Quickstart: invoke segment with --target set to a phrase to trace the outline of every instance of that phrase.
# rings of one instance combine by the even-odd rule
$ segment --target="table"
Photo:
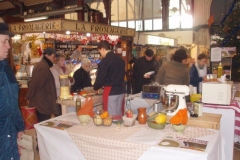
[[[189,126],[200,127],[206,128],[215,129],[219,130],[220,128],[220,122],[222,115],[220,114],[207,113],[203,112],[202,116],[198,117],[190,117],[189,116],[188,121],[187,125]],[[168,120],[169,121],[172,116],[167,116]]]
[[[80,125],[78,121],[75,113],[68,113],[56,118],[34,125],[37,132],[40,158],[50,160],[64,160],[69,159],[73,160],[78,159],[98,159],[96,160],[106,159],[123,160],[121,159],[131,160],[135,159],[144,160],[149,159],[153,160],[158,159],[166,159],[171,160],[175,159],[182,160],[217,160],[225,160],[223,145],[223,140],[219,131],[210,129],[188,126],[184,132],[184,134],[178,134],[168,125],[162,130],[155,130],[150,128],[146,125],[141,125],[137,123],[132,127],[126,127],[113,124],[109,127],[101,126],[95,126],[92,121],[87,125]],[[208,144],[205,152],[181,148],[169,147],[163,147],[155,145],[166,135],[169,135],[188,138],[191,138],[208,141]],[[59,120],[77,123],[78,124],[65,130],[62,130],[41,125],[53,120]]]
[[[235,120],[235,111],[233,110],[231,104],[230,106],[212,105],[208,104],[204,104],[203,111],[204,112],[218,114],[222,114],[222,116],[220,122],[220,131],[224,138],[225,144],[224,149],[225,147],[225,152],[226,158],[224,159],[233,159],[234,144]]]

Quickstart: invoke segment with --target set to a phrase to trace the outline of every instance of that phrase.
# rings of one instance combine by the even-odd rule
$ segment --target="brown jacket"
[[[164,62],[163,64],[159,70],[159,71],[156,77],[156,82],[158,82],[160,84],[174,84],[185,85],[189,85],[190,82],[188,70],[186,66],[185,66],[181,63],[174,61]]]
[[[29,101],[29,107],[36,107],[39,112],[46,115],[57,114],[58,114],[58,111],[56,105],[57,96],[54,78],[51,72],[48,63],[43,58],[40,62],[35,65],[32,73],[32,77],[26,97]]]

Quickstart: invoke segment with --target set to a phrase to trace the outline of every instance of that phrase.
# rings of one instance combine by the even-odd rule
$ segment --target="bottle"
[[[218,66],[217,77],[217,78],[221,78],[221,77],[223,73],[223,68],[221,62],[220,62]]]
[[[76,101],[76,115],[77,113],[81,108],[81,98],[79,94],[77,94]]]
[[[198,114],[198,116],[202,116],[203,108],[203,103],[200,101],[195,101],[194,104],[194,113]]]

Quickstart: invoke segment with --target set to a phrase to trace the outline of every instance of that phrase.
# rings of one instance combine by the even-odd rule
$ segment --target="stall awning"
[[[42,32],[63,32],[65,33],[67,31],[85,33],[106,34],[123,36],[127,36],[134,37],[135,35],[135,29],[126,28],[122,27],[112,26],[96,23],[92,23],[79,21],[62,19],[53,19],[49,20],[46,20],[42,21],[14,23],[9,24],[10,30],[12,33],[17,34],[29,33]]]

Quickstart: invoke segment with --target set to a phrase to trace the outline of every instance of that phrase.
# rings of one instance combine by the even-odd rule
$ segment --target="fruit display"
[[[166,124],[167,118],[166,114],[164,113],[156,113],[158,114],[154,114],[152,117],[148,118],[147,123],[150,128],[156,129],[161,130],[159,129],[164,129]]]
[[[170,120],[169,122],[172,124],[177,125],[183,124],[181,125],[186,125],[188,121],[188,113],[187,108],[183,108],[185,109],[180,109]]]
[[[96,115],[93,117],[93,121],[96,126],[102,126],[100,125],[109,126],[112,124],[112,118],[107,111],[103,111],[100,115]]]

